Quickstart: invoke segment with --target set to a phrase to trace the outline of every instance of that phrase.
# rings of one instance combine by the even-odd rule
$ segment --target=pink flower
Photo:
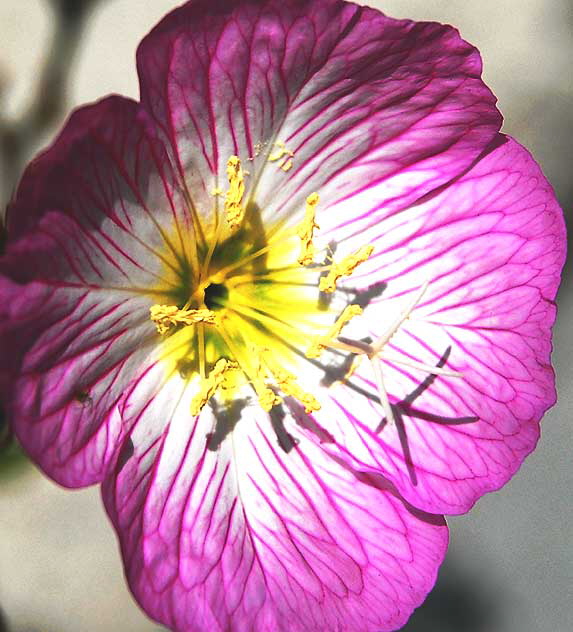
[[[550,185],[526,150],[499,132],[501,121],[493,95],[482,82],[480,55],[450,27],[390,19],[374,10],[334,0],[195,0],[169,14],[143,41],[138,51],[141,103],[115,95],[76,111],[52,146],[28,166],[7,216],[7,249],[1,261],[2,385],[8,413],[22,446],[49,476],[70,488],[102,482],[104,504],[119,536],[131,590],[150,616],[179,632],[222,630],[338,630],[362,632],[399,629],[431,588],[448,543],[443,513],[465,513],[480,496],[505,484],[536,444],[540,417],[556,401],[550,359],[554,299],[564,258],[564,222]]]

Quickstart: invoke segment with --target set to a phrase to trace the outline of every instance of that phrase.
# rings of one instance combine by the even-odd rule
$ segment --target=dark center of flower
[[[225,285],[218,283],[212,283],[204,289],[204,303],[207,308],[214,311],[222,308],[229,295],[229,291]]]

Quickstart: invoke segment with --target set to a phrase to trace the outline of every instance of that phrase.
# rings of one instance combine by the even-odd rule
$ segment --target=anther
[[[278,387],[285,395],[292,396],[304,405],[306,414],[320,410],[321,406],[317,399],[310,393],[305,391],[297,384],[295,375],[277,365],[273,361],[268,358],[268,349],[266,353],[265,361]]]
[[[242,203],[245,189],[244,178],[244,173],[242,169],[240,159],[236,156],[232,154],[227,163],[227,176],[229,183],[229,188],[225,196],[225,209],[227,221],[232,230],[238,227],[241,223],[243,219],[245,210]]]
[[[256,389],[259,403],[261,407],[265,412],[269,412],[274,406],[279,405],[284,400],[275,394],[273,390],[267,387],[264,387],[260,389]]]
[[[375,248],[371,245],[365,245],[339,262],[332,264],[327,275],[321,278],[319,282],[319,291],[330,293],[336,289],[336,283],[341,277],[351,275],[358,265],[366,261],[370,256]]]
[[[301,240],[300,254],[297,260],[300,265],[306,265],[311,264],[314,258],[315,248],[313,242],[313,232],[315,228],[319,228],[315,221],[315,213],[316,207],[319,201],[319,194],[313,193],[306,198],[305,217],[299,225],[297,229],[297,235]]]
[[[216,314],[210,310],[206,309],[201,309],[181,310],[173,305],[159,305],[157,304],[150,307],[150,320],[155,323],[158,333],[163,335],[172,327],[178,325],[191,325],[197,323],[216,324]]]
[[[206,378],[202,381],[199,393],[193,399],[191,403],[191,414],[198,415],[202,409],[209,400],[216,393],[219,388],[225,388],[226,383],[229,378],[231,373],[235,372],[238,368],[238,363],[231,361],[224,358],[220,358],[215,365]]]
[[[274,162],[281,161],[281,164],[279,166],[283,171],[287,172],[293,167],[293,162],[294,152],[286,148],[285,143],[281,141],[277,141],[275,144],[276,149],[270,154],[268,158],[269,162]]]
[[[266,412],[268,412],[275,406],[282,403],[282,398],[276,395],[276,393],[265,384],[267,373],[264,367],[262,356],[263,351],[255,349],[253,351],[256,358],[256,362],[254,366],[253,385],[257,394],[259,403],[262,409]]]

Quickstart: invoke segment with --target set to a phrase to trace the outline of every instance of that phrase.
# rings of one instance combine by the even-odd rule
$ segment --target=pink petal
[[[385,426],[380,405],[360,392],[377,393],[368,363],[362,364],[353,383],[357,390],[339,385],[329,392],[333,395],[316,417],[362,468],[377,468],[390,478],[408,501],[427,512],[463,513],[483,494],[503,486],[537,444],[540,417],[555,401],[554,376],[550,365],[551,327],[555,318],[554,300],[565,255],[565,236],[563,218],[552,190],[528,152],[511,139],[502,138],[465,176],[425,201],[357,235],[347,228],[328,227],[328,217],[323,218],[327,236],[351,250],[364,243],[375,243],[375,255],[359,269],[347,286],[365,287],[377,281],[387,284],[380,298],[374,300],[365,311],[366,330],[360,334],[376,339],[426,280],[431,283],[421,302],[390,342],[387,349],[401,360],[415,360],[464,373],[463,379],[439,376],[432,379],[427,373],[390,362],[383,364],[386,387],[398,418],[397,428]],[[341,208],[339,214],[350,218],[353,210]]]
[[[334,461],[288,417],[269,419],[258,406],[234,407],[217,420],[209,406],[197,419],[189,415],[190,398],[183,382],[174,377],[162,390],[157,390],[159,367],[140,381],[122,407],[123,422],[133,430],[119,455],[115,473],[104,482],[102,497],[119,535],[130,587],[149,615],[178,632],[232,629],[266,631],[344,630],[360,632],[394,630],[401,626],[432,586],[447,545],[447,529],[442,518],[407,509],[384,480],[359,478],[352,470]]]
[[[6,301],[2,311],[2,326],[0,333],[3,353],[0,366],[6,411],[20,442],[39,466],[61,484],[74,487],[90,484],[101,479],[122,429],[120,417],[114,411],[128,381],[150,353],[150,343],[155,340],[153,328],[147,317],[149,301],[138,296],[83,289],[55,288],[37,283],[31,283],[23,287],[0,280],[2,295]]]
[[[124,389],[150,353],[149,344],[157,339],[149,316],[149,306],[155,302],[150,293],[164,273],[165,263],[158,251],[170,248],[162,225],[177,226],[180,193],[161,144],[155,138],[137,104],[121,97],[111,97],[75,112],[54,144],[28,166],[9,211],[7,250],[0,263],[0,281],[2,285],[1,382],[6,407],[20,441],[39,465],[60,483],[74,487],[100,481],[122,426],[113,411]]]
[[[181,187],[172,172],[162,144],[153,137],[154,132],[138,104],[122,97],[112,96],[99,102],[76,110],[52,146],[33,161],[25,171],[14,200],[9,206],[7,219],[8,247],[2,262],[2,272],[21,282],[31,280],[48,279],[75,285],[140,290],[170,284],[165,278],[165,251],[181,252],[181,247],[172,240],[177,239],[175,228],[187,218],[178,216],[185,207],[181,202]]]
[[[222,2],[190,2],[168,15],[141,43],[138,56],[142,103],[153,115],[185,177],[197,209],[212,207],[212,187],[225,187],[225,166],[229,155],[238,154],[251,174],[247,182],[254,202],[262,209],[263,216],[274,219],[304,207],[304,198],[316,189],[328,206],[356,191],[358,181],[365,190],[377,184],[377,203],[385,213],[405,205],[457,175],[471,163],[495,136],[501,121],[493,95],[480,79],[481,62],[477,51],[461,39],[452,27],[391,19],[374,10],[345,2],[271,0],[255,3]],[[294,152],[292,169],[285,172],[268,159],[279,140]]]

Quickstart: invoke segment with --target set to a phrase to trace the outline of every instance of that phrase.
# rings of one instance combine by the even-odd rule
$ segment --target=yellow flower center
[[[254,397],[263,410],[270,411],[287,397],[296,399],[308,414],[319,410],[321,405],[316,393],[307,390],[309,383],[318,383],[317,376],[307,380],[309,366],[328,372],[328,384],[341,379],[350,385],[352,374],[362,359],[369,361],[378,393],[378,400],[390,425],[394,423],[393,411],[385,386],[382,365],[389,361],[423,373],[457,378],[464,377],[458,372],[392,354],[387,345],[421,301],[429,285],[429,279],[422,284],[411,300],[372,344],[343,336],[342,329],[354,318],[362,314],[362,306],[349,303],[335,310],[327,297],[336,291],[339,279],[350,275],[372,255],[373,245],[365,245],[336,262],[329,251],[322,254],[323,264],[316,262],[315,229],[320,230],[314,216],[320,200],[316,192],[307,195],[303,220],[293,226],[284,221],[264,222],[257,204],[245,198],[245,179],[248,175],[237,156],[231,156],[227,163],[228,191],[213,188],[214,212],[203,219],[189,199],[189,207],[192,229],[186,232],[177,223],[174,237],[166,239],[168,247],[161,257],[164,263],[161,286],[152,289],[152,293],[158,302],[150,308],[149,317],[162,337],[161,356],[169,375],[177,371],[195,390],[190,410],[195,416],[214,398],[211,406],[228,405],[240,398],[246,403]],[[269,159],[286,172],[291,168],[294,153],[279,141]],[[328,348],[338,354],[339,364],[325,365],[321,357]]]
[[[283,397],[292,397],[302,404],[308,413],[321,407],[316,395],[304,389],[297,377],[303,374],[310,358],[318,358],[325,347],[337,347],[335,339],[349,320],[362,311],[357,305],[349,306],[339,317],[321,297],[322,290],[333,292],[340,276],[348,275],[373,252],[371,245],[359,250],[340,262],[321,265],[314,263],[315,250],[313,234],[318,227],[315,221],[315,210],[319,202],[319,195],[313,192],[307,197],[304,218],[296,227],[277,222],[267,227],[262,222],[259,209],[244,199],[245,175],[239,157],[233,156],[227,162],[228,189],[219,210],[221,190],[214,190],[215,208],[213,226],[195,226],[195,236],[178,235],[181,244],[196,241],[191,255],[174,247],[164,254],[165,276],[170,286],[155,289],[159,300],[150,310],[150,318],[162,336],[162,357],[171,371],[176,371],[193,383],[196,393],[192,401],[192,413],[197,415],[213,396],[228,403],[247,387],[263,409],[268,411],[283,401]],[[280,146],[281,157],[291,157],[287,150]]]

